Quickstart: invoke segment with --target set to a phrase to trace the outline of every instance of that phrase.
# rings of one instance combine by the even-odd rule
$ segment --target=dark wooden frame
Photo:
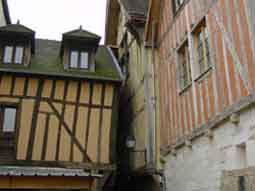
[[[16,103],[8,102],[0,102],[0,107],[11,108],[15,108],[16,110],[15,123],[15,127],[13,132],[5,132],[5,134],[2,130],[2,126],[4,125],[1,125],[0,139],[6,139],[4,138],[10,139],[14,139],[10,141],[14,142],[13,143],[13,145],[0,145],[2,146],[12,148],[14,149],[14,153],[13,158],[16,158],[17,144],[15,144],[18,140],[19,129],[20,123],[19,124],[20,119],[20,115],[21,111],[20,104],[21,106],[20,102]]]
[[[90,68],[90,55],[89,51],[80,49],[71,49],[69,50],[68,63],[68,67],[69,69],[73,69],[76,70],[74,69],[85,70],[89,70]],[[88,67],[86,68],[82,68],[81,65],[81,53],[83,53],[83,52],[88,54],[88,58],[87,63],[88,61]],[[78,64],[76,69],[76,67],[72,67],[71,64],[71,56],[72,52],[78,52]]]
[[[205,36],[205,29],[206,27],[208,31],[208,29],[206,17],[202,17],[202,18],[198,23],[198,24],[193,27],[192,30],[192,36],[193,40],[195,43],[193,46],[197,45],[198,37],[198,36],[202,31],[203,36],[202,43],[202,51],[203,57],[204,57],[202,62],[200,62],[199,58],[198,47],[192,47],[196,50],[194,54],[196,55],[195,58],[195,64],[197,65],[198,69],[197,73],[196,74],[195,81],[196,81],[202,77],[200,76],[202,76],[210,70],[211,70],[212,66],[211,59],[208,63],[208,57],[210,58],[211,53],[210,44],[207,51],[206,42],[207,40],[209,44],[210,33],[207,39]],[[203,63],[205,68],[202,71],[201,68],[201,63]]]
[[[26,46],[24,44],[16,43],[6,43],[8,44],[4,44],[2,47],[3,52],[2,57],[2,64],[4,65],[8,65],[23,66],[25,65],[24,61],[25,63],[25,56]],[[12,55],[11,59],[13,60],[10,62],[4,62],[5,53],[7,45],[8,46],[9,46],[13,48]],[[23,49],[22,59],[21,63],[15,63],[15,59],[16,51],[17,47],[22,47]]]
[[[189,46],[187,38],[178,49],[177,52],[178,58],[177,62],[178,66],[178,77],[177,81],[179,82],[180,89],[179,93],[181,93],[185,90],[191,85],[192,81],[191,66],[190,59]],[[181,72],[180,68],[182,68],[182,70],[187,70],[187,66],[189,70],[190,71],[185,73],[188,78],[187,81],[186,85],[183,80],[185,79],[181,76]],[[184,64],[181,59],[181,58],[183,59],[183,58],[185,59]],[[187,76],[189,72],[190,76]],[[184,66],[185,64],[185,68]],[[186,52],[187,51],[189,52]]]

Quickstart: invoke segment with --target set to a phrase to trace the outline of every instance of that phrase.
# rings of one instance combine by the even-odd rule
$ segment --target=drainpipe
[[[147,141],[148,139],[147,154],[147,163],[146,165],[148,170],[154,170],[156,166],[155,159],[156,159],[155,154],[155,118],[154,99],[153,88],[154,84],[152,83],[153,77],[153,73],[152,68],[149,67],[150,62],[147,61],[148,57],[148,53],[147,55],[146,53],[145,47],[144,52],[145,62],[144,67],[145,71],[144,80],[144,86],[145,100],[145,104],[148,126],[148,131],[147,136],[148,134]]]
[[[156,33],[157,21],[154,19],[153,18],[152,25],[152,55],[153,75],[153,79],[154,95],[153,99],[154,103],[154,110],[155,122],[154,126],[155,138],[155,143],[154,147],[155,151],[155,164],[156,172],[155,174],[160,176],[160,189],[161,191],[165,191],[167,190],[166,185],[166,177],[163,171],[157,171],[161,168],[160,161],[160,125],[158,121],[158,99],[159,99],[157,83],[157,70],[156,51],[156,43],[155,45],[156,39]]]
[[[155,166],[158,170],[159,165],[158,163],[160,160],[160,149],[159,151],[160,145],[160,138],[159,125],[157,119],[158,110],[157,100],[158,102],[157,79],[157,72],[156,53],[156,47],[155,43],[156,37],[156,31],[157,21],[153,20],[152,27],[152,56],[153,74],[153,84],[154,90],[153,88],[154,94],[153,100],[154,104],[154,117],[155,115],[154,126],[155,143],[154,147],[155,151],[155,162],[156,160]]]

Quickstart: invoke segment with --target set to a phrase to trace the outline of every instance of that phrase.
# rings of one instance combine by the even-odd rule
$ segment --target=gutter
[[[116,68],[119,74],[119,76],[122,82],[123,81],[124,81],[125,78],[123,74],[122,73],[121,69],[117,60],[115,56],[114,55],[114,54],[109,46],[106,47],[112,58]]]

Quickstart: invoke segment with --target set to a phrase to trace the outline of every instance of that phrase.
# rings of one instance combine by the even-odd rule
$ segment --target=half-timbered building
[[[160,103],[161,154],[165,157],[165,169],[167,190],[175,191],[186,190],[237,190],[241,191],[254,189],[254,173],[255,159],[254,155],[255,145],[254,137],[255,133],[255,115],[254,111],[255,91],[255,51],[255,33],[254,16],[255,4],[253,0],[151,0],[149,11],[145,38],[147,42],[152,42],[156,44],[159,60],[156,75],[159,79]]]
[[[0,27],[0,162],[0,189],[11,190],[27,189],[40,190],[60,189],[65,190],[91,190],[98,186],[97,182],[115,169],[115,138],[117,126],[118,89],[121,81],[121,74],[112,51],[108,47],[99,45],[100,37],[81,28],[63,34],[62,42],[35,38],[35,32],[18,23]]]

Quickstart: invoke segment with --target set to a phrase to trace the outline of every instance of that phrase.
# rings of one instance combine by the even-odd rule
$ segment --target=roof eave
[[[122,81],[123,80],[119,77],[120,78],[114,78],[106,76],[85,76],[80,75],[78,76],[73,76],[72,74],[68,74],[62,75],[64,74],[50,73],[40,72],[20,71],[10,70],[2,68],[0,68],[0,73],[20,75],[21,76],[30,76],[45,77],[49,78],[48,77],[52,78],[61,79],[83,80],[96,81],[100,82],[105,81],[115,83],[121,83]]]

